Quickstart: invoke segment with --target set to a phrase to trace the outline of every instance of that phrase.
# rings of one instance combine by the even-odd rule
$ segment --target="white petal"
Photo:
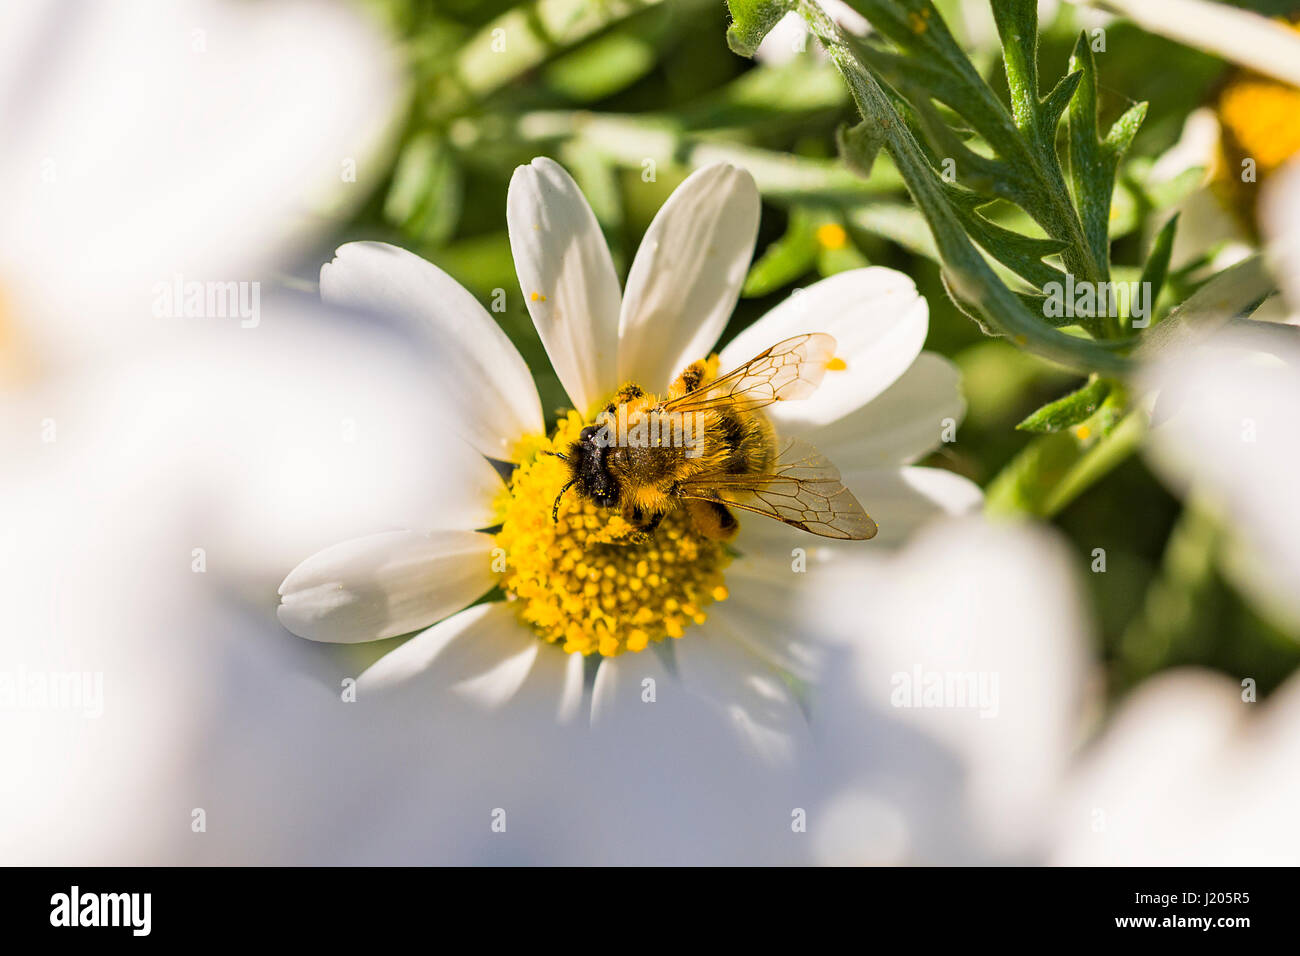
[[[536,656],[524,682],[510,702],[510,709],[533,715],[545,715],[559,723],[569,723],[579,716],[584,698],[584,660],[582,655],[566,653],[556,646],[536,639],[538,646]]]
[[[896,741],[912,730],[919,738],[908,745],[904,773],[925,773],[924,740],[940,742],[964,768],[961,796],[975,816],[974,834],[994,842],[1000,852],[1022,852],[1048,814],[1046,802],[1058,784],[1078,732],[1082,693],[1091,643],[1083,596],[1069,549],[1058,534],[1039,528],[965,519],[935,525],[885,565],[844,564],[842,579],[826,579],[819,596],[827,605],[826,622],[838,620],[852,657],[828,670],[813,717],[831,748],[840,750],[846,760],[863,760],[869,773],[887,756],[888,746],[855,753],[853,731],[864,726],[872,715],[884,715],[895,727]]]
[[[1259,206],[1261,225],[1264,231],[1270,256],[1277,263],[1275,273],[1283,288],[1293,313],[1300,313],[1300,161],[1293,160],[1268,182],[1264,196]]]
[[[300,636],[323,642],[354,643],[401,635],[426,626],[467,605],[492,587],[496,577],[491,568],[492,537],[467,531],[435,531],[426,535],[410,531],[391,531],[343,542],[311,556],[291,572],[280,587],[282,602],[276,613],[286,628]]]
[[[1258,609],[1289,623],[1300,620],[1300,510],[1293,487],[1300,462],[1293,411],[1300,403],[1300,381],[1295,374],[1300,350],[1279,337],[1268,344],[1273,353],[1260,353],[1258,339],[1228,330],[1199,343],[1171,348],[1144,369],[1143,385],[1158,393],[1156,419],[1148,437],[1146,453],[1157,473],[1180,494],[1193,494],[1224,515],[1224,525],[1242,545],[1238,559],[1245,574],[1227,564],[1236,584],[1252,596]]]
[[[629,271],[619,324],[619,381],[635,381],[654,391],[662,390],[689,363],[707,356],[725,326],[739,296],[754,248],[762,205],[752,175],[727,163],[716,163],[693,172],[669,197],[648,228]]]
[[[922,525],[939,517],[962,515],[976,512],[983,507],[983,493],[979,486],[965,477],[944,469],[911,466],[898,469],[885,468],[845,472],[844,482],[878,523],[879,533],[875,541],[881,544],[897,543],[912,535]]]
[[[527,681],[542,643],[523,626],[505,601],[473,606],[420,633],[378,660],[358,678],[358,697],[401,688],[428,697],[433,707],[437,692],[448,690],[493,710],[508,703]]]
[[[806,332],[826,332],[837,339],[836,357],[844,361],[846,368],[828,370],[817,391],[808,399],[771,406],[770,412],[775,422],[806,426],[824,425],[852,412],[881,394],[910,366],[920,351],[928,331],[928,305],[908,276],[884,267],[869,267],[836,274],[799,291],[741,333],[721,353],[723,371],[734,368],[782,340]]]
[[[1185,668],[1156,675],[1127,698],[1107,729],[1072,773],[1058,820],[1059,832],[1052,863],[1071,865],[1280,865],[1294,862],[1300,839],[1293,810],[1299,788],[1295,771],[1295,736],[1290,730],[1262,747],[1269,720],[1285,716],[1293,720],[1297,683],[1293,680],[1262,704],[1243,702],[1241,686],[1221,675]]]
[[[642,724],[660,717],[659,710],[647,705],[665,703],[669,709],[673,708],[673,698],[681,694],[680,682],[667,672],[659,655],[651,647],[639,652],[601,659],[593,685],[591,719],[593,727],[615,729],[634,723]],[[648,681],[653,681],[654,701],[647,700]]]
[[[693,628],[674,647],[682,682],[699,696],[716,703],[727,717],[742,746],[766,763],[782,764],[794,757],[796,745],[807,735],[807,722],[789,687],[775,669],[732,637],[719,621],[711,620],[702,626]],[[778,620],[768,622],[769,628],[795,628],[795,622]]]
[[[1283,23],[1275,22],[1252,11],[1234,9],[1227,5],[1206,0],[1106,0],[1106,5],[1131,19],[1145,30],[1211,53],[1293,85],[1300,86],[1300,38]]]
[[[339,247],[333,261],[321,267],[320,290],[323,301],[398,319],[428,345],[432,367],[428,381],[449,421],[479,452],[508,462],[519,437],[541,432],[543,421],[539,399],[528,366],[500,327],[473,296],[445,272],[411,252],[380,242],[353,242]]]
[[[262,281],[302,251],[303,241],[324,232],[377,188],[389,163],[377,154],[406,112],[402,61],[374,17],[345,4],[289,2],[270,10],[257,4],[204,1],[160,4],[102,3],[69,16],[59,3],[25,3],[28,22],[0,24],[3,150],[0,160],[0,255],[8,284],[17,275],[37,313],[19,313],[45,365],[86,360],[98,363],[118,348],[131,353],[142,340],[183,334],[194,322],[157,319],[158,289],[174,281]],[[220,322],[237,328],[241,317]]]
[[[761,564],[747,557],[732,564],[727,571],[728,600],[708,606],[709,620],[722,624],[729,635],[775,667],[806,680],[814,674],[820,659],[818,643],[803,615],[808,589],[799,587],[806,581],[806,572],[796,572],[788,550],[779,561]]]
[[[515,266],[524,299],[552,364],[576,409],[586,415],[616,390],[620,291],[611,256],[594,214],[575,182],[561,166],[546,158],[536,158],[528,165],[517,168],[510,182],[507,200],[508,229]]]
[[[965,414],[965,402],[960,390],[960,373],[951,361],[935,353],[922,352],[905,373],[879,396],[858,410],[821,427],[800,430],[797,435],[809,441],[842,471],[911,463],[940,444],[945,429],[960,423]]]
[[[800,15],[794,12],[789,12],[765,35],[754,54],[754,58],[758,63],[769,66],[778,66],[789,63],[799,54],[808,50],[810,44],[814,44]]]

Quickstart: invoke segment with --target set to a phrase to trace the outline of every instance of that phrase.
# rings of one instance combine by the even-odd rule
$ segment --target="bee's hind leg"
[[[606,407],[605,412],[610,415],[615,415],[620,405],[644,396],[644,390],[634,382],[628,382],[620,387]]]
[[[734,538],[738,531],[739,523],[729,508],[719,502],[693,498],[686,499],[685,503],[695,529],[704,536],[711,539],[725,541]]]
[[[634,507],[625,515],[625,519],[637,529],[630,538],[633,543],[643,543],[651,537],[660,525],[666,512],[660,511],[648,515],[639,508]]]
[[[696,360],[686,367],[671,385],[668,394],[670,400],[679,398],[698,389],[717,377],[719,361],[718,356],[714,355],[707,359]]]

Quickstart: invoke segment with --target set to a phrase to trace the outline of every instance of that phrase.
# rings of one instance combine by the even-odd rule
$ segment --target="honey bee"
[[[556,521],[561,498],[571,488],[601,507],[619,508],[624,519],[645,535],[652,534],[667,513],[684,506],[695,528],[705,537],[727,540],[739,529],[732,508],[764,515],[817,535],[845,539],[870,539],[878,528],[840,479],[837,468],[808,443],[795,439],[779,440],[762,408],[776,402],[807,398],[816,390],[836,349],[835,338],[823,333],[809,333],[783,340],[724,376],[714,378],[708,361],[695,361],[678,376],[662,400],[633,383],[624,385],[594,423],[585,427],[566,453],[551,452],[569,463],[570,477],[555,500],[552,517]]]

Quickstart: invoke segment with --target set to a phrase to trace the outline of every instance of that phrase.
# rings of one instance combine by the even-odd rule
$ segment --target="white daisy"
[[[654,217],[621,289],[596,218],[573,180],[558,164],[541,157],[515,171],[508,198],[509,232],[522,291],[546,351],[574,406],[549,436],[528,367],[484,308],[445,273],[411,253],[380,243],[348,243],[321,272],[321,295],[327,302],[402,317],[431,344],[430,399],[482,455],[515,466],[505,483],[485,459],[463,464],[451,480],[464,488],[429,525],[345,541],[306,559],[284,579],[279,617],[290,631],[313,640],[352,643],[422,631],[374,664],[360,679],[363,694],[408,683],[470,696],[495,707],[520,699],[566,720],[590,709],[597,718],[642,695],[642,679],[665,666],[654,656],[636,652],[675,637],[672,667],[691,690],[721,702],[759,751],[782,752],[799,722],[799,707],[786,677],[808,677],[816,652],[801,622],[804,563],[849,556],[900,538],[932,515],[972,510],[982,502],[978,487],[953,473],[909,465],[935,447],[963,415],[957,372],[947,360],[921,351],[928,325],[928,307],[906,275],[875,267],[835,275],[800,291],[737,337],[720,353],[723,372],[799,332],[827,332],[839,342],[822,385],[807,401],[771,406],[771,418],[781,435],[806,437],[841,468],[847,485],[881,525],[878,542],[828,542],[764,518],[744,519],[733,549],[697,533],[681,512],[671,512],[650,540],[610,546],[618,520],[573,494],[562,499],[556,523],[551,506],[568,473],[563,462],[540,452],[567,449],[581,426],[629,380],[661,393],[684,366],[707,355],[727,323],[752,256],[761,209],[750,174],[725,163],[702,168],[686,179]],[[588,701],[584,689],[583,659],[599,663]],[[498,587],[504,599],[472,603]]]
[[[54,0],[0,5],[0,286],[0,384],[135,356],[141,339],[182,338],[200,319],[165,316],[158,290],[178,282],[252,282],[267,278],[339,209],[360,202],[374,189],[380,169],[370,163],[401,115],[403,89],[400,62],[374,21],[343,5],[291,1],[271,7],[228,0],[183,0],[159,5],[116,0],[70,7]]]
[[[1210,0],[1070,0],[1110,10],[1130,19],[1145,30],[1215,54],[1223,58],[1294,85],[1300,84],[1300,37],[1281,24],[1252,11],[1239,9]]]
[[[0,566],[6,625],[0,632],[0,757],[7,779],[0,791],[0,858],[36,865],[318,860],[352,820],[380,774],[402,793],[401,762],[373,761],[347,783],[335,779],[324,799],[319,782],[377,748],[382,729],[352,718],[340,682],[358,671],[323,669],[319,649],[285,634],[268,610],[275,587],[297,555],[387,522],[420,520],[431,487],[423,479],[447,454],[434,413],[422,400],[424,369],[401,344],[334,320],[316,303],[268,296],[261,327],[250,336],[194,327],[181,348],[142,350],[135,360],[86,370],[71,388],[61,379],[42,379],[0,401]],[[443,744],[432,766],[470,775],[470,768],[442,755]],[[452,794],[441,804],[455,804],[463,821],[469,797]],[[199,809],[205,812],[207,833],[190,828]],[[57,685],[70,697],[43,696]]]
[[[801,15],[795,12],[789,12],[767,34],[755,52],[755,60],[771,65],[780,65],[788,62],[811,47],[820,55],[824,57],[819,44],[811,36]],[[820,4],[827,14],[843,29],[855,35],[865,35],[870,29],[870,24],[863,16],[842,0],[820,0]]]
[[[1074,767],[1058,810],[1049,857],[1053,864],[1076,866],[1233,866],[1293,866],[1300,857],[1300,824],[1294,809],[1300,797],[1300,744],[1294,731],[1300,713],[1300,679],[1293,677],[1260,704],[1238,681],[1212,672],[1184,669],[1163,673],[1145,683],[1126,700],[1107,732]]]
[[[1076,558],[1060,534],[1049,528],[962,519],[935,525],[871,568],[827,575],[817,586],[836,641],[812,716],[814,739],[798,769],[813,858],[819,863],[943,865],[1051,863],[1069,865],[1277,865],[1298,859],[1300,834],[1294,809],[1300,795],[1295,724],[1300,706],[1300,680],[1292,678],[1262,703],[1254,703],[1254,688],[1220,674],[1191,669],[1161,674],[1134,690],[1102,727],[1101,681]],[[852,619],[853,593],[871,590],[871,614]]]
[[[822,863],[937,865],[1023,861],[1040,852],[1052,821],[1052,805],[1078,735],[1086,692],[1090,636],[1084,601],[1066,544],[1055,531],[1032,525],[992,524],[976,517],[938,523],[868,569],[836,568],[817,583],[823,614],[837,641],[812,719],[817,732],[814,754],[800,776],[823,783],[810,814],[815,857]],[[852,614],[856,595],[871,593],[869,613]]]
[[[1219,511],[1236,543],[1226,567],[1238,585],[1283,622],[1300,623],[1300,508],[1296,504],[1291,480],[1300,467],[1292,408],[1300,401],[1300,346],[1292,340],[1292,330],[1239,322],[1199,341],[1194,329],[1143,368],[1142,384],[1159,396],[1146,452],[1158,472],[1173,489]],[[1300,164],[1294,160],[1269,183],[1262,208],[1266,247],[1282,287],[1277,309],[1291,326],[1300,322]]]

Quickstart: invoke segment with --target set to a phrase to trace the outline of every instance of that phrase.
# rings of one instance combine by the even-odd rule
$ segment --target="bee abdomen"
[[[750,474],[763,471],[770,462],[772,439],[766,419],[756,412],[741,414],[726,412],[718,416],[721,443],[725,449],[725,471],[730,474]]]

